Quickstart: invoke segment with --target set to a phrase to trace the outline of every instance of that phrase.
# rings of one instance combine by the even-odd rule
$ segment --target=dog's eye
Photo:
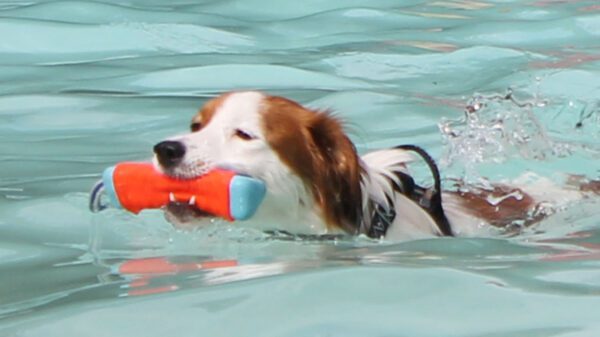
[[[255,139],[256,137],[240,129],[236,129],[235,132],[235,136],[243,140],[247,141]]]
[[[194,132],[198,131],[202,128],[202,124],[199,122],[193,122],[190,126],[191,131]]]

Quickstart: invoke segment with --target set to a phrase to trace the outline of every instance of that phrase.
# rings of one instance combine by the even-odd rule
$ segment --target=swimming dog
[[[559,188],[547,180],[539,180],[535,185],[497,184],[487,188],[442,191],[438,169],[435,163],[423,149],[413,145],[407,145],[375,151],[359,156],[353,144],[344,131],[341,121],[330,112],[309,109],[289,99],[254,91],[226,93],[207,102],[192,120],[190,133],[170,138],[154,146],[154,164],[164,174],[184,179],[194,178],[215,167],[226,168],[264,181],[268,190],[265,200],[251,221],[253,227],[263,230],[278,230],[296,234],[314,234],[343,233],[395,240],[440,236],[469,235],[484,227],[502,227],[518,222],[525,225],[536,222],[547,215],[547,209],[542,205],[564,203],[581,198],[600,189],[598,182],[579,181],[566,188]],[[180,225],[202,225],[210,216],[185,204],[173,203],[165,208],[166,216],[170,222]],[[433,185],[427,188],[418,185],[408,171],[409,163],[422,158],[427,164],[433,177]]]

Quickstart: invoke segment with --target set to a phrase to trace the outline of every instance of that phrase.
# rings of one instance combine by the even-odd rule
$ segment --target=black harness
[[[396,216],[395,210],[391,207],[387,210],[383,207],[377,203],[374,210],[371,219],[371,225],[366,234],[370,237],[378,239],[384,237],[388,229],[393,222]]]
[[[441,187],[441,181],[438,168],[431,156],[423,149],[414,145],[401,145],[394,148],[398,149],[415,152],[421,156],[428,166],[434,180],[434,185],[430,188],[425,188],[416,184],[411,176],[403,172],[394,172],[399,179],[401,186],[394,184],[395,191],[404,195],[416,203],[431,216],[444,236],[453,236],[451,228],[442,206]],[[388,229],[395,219],[397,215],[392,206],[388,211],[381,205],[375,203],[371,217],[371,224],[366,233],[370,238],[380,238],[384,237]]]

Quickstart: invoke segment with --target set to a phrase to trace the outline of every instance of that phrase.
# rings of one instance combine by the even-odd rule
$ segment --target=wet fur
[[[416,158],[405,150],[388,149],[371,152],[359,157],[353,144],[343,130],[342,123],[329,112],[309,109],[289,99],[256,92],[235,92],[222,95],[208,102],[192,120],[192,133],[170,138],[184,143],[188,150],[183,161],[178,167],[167,170],[155,164],[167,174],[189,179],[215,167],[226,167],[263,180],[267,186],[267,196],[252,222],[254,227],[267,230],[280,230],[301,234],[316,234],[335,233],[364,234],[369,231],[371,219],[375,207],[380,207],[385,211],[394,210],[397,215],[385,238],[396,239],[408,239],[441,235],[440,229],[430,215],[412,200],[403,195],[399,173],[407,174],[407,164]],[[477,189],[468,192],[446,191],[443,195],[443,205],[454,235],[477,234],[473,229],[485,226],[503,226],[516,220],[539,221],[533,214],[540,203],[551,201],[549,197],[536,195],[535,186],[498,185],[489,190]],[[571,188],[569,200],[575,200],[584,196],[584,189],[599,190],[596,185],[590,183]],[[493,206],[488,201],[491,197],[500,198],[518,190],[520,198],[507,197]],[[189,218],[174,214],[167,214],[171,222],[189,224]],[[196,219],[201,224],[206,219]]]

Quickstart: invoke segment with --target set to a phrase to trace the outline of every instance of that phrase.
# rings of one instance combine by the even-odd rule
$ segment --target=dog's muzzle
[[[167,168],[171,168],[177,165],[182,161],[184,157],[186,152],[186,148],[184,144],[178,141],[164,141],[159,143],[154,146],[154,152],[158,161],[162,167]]]

